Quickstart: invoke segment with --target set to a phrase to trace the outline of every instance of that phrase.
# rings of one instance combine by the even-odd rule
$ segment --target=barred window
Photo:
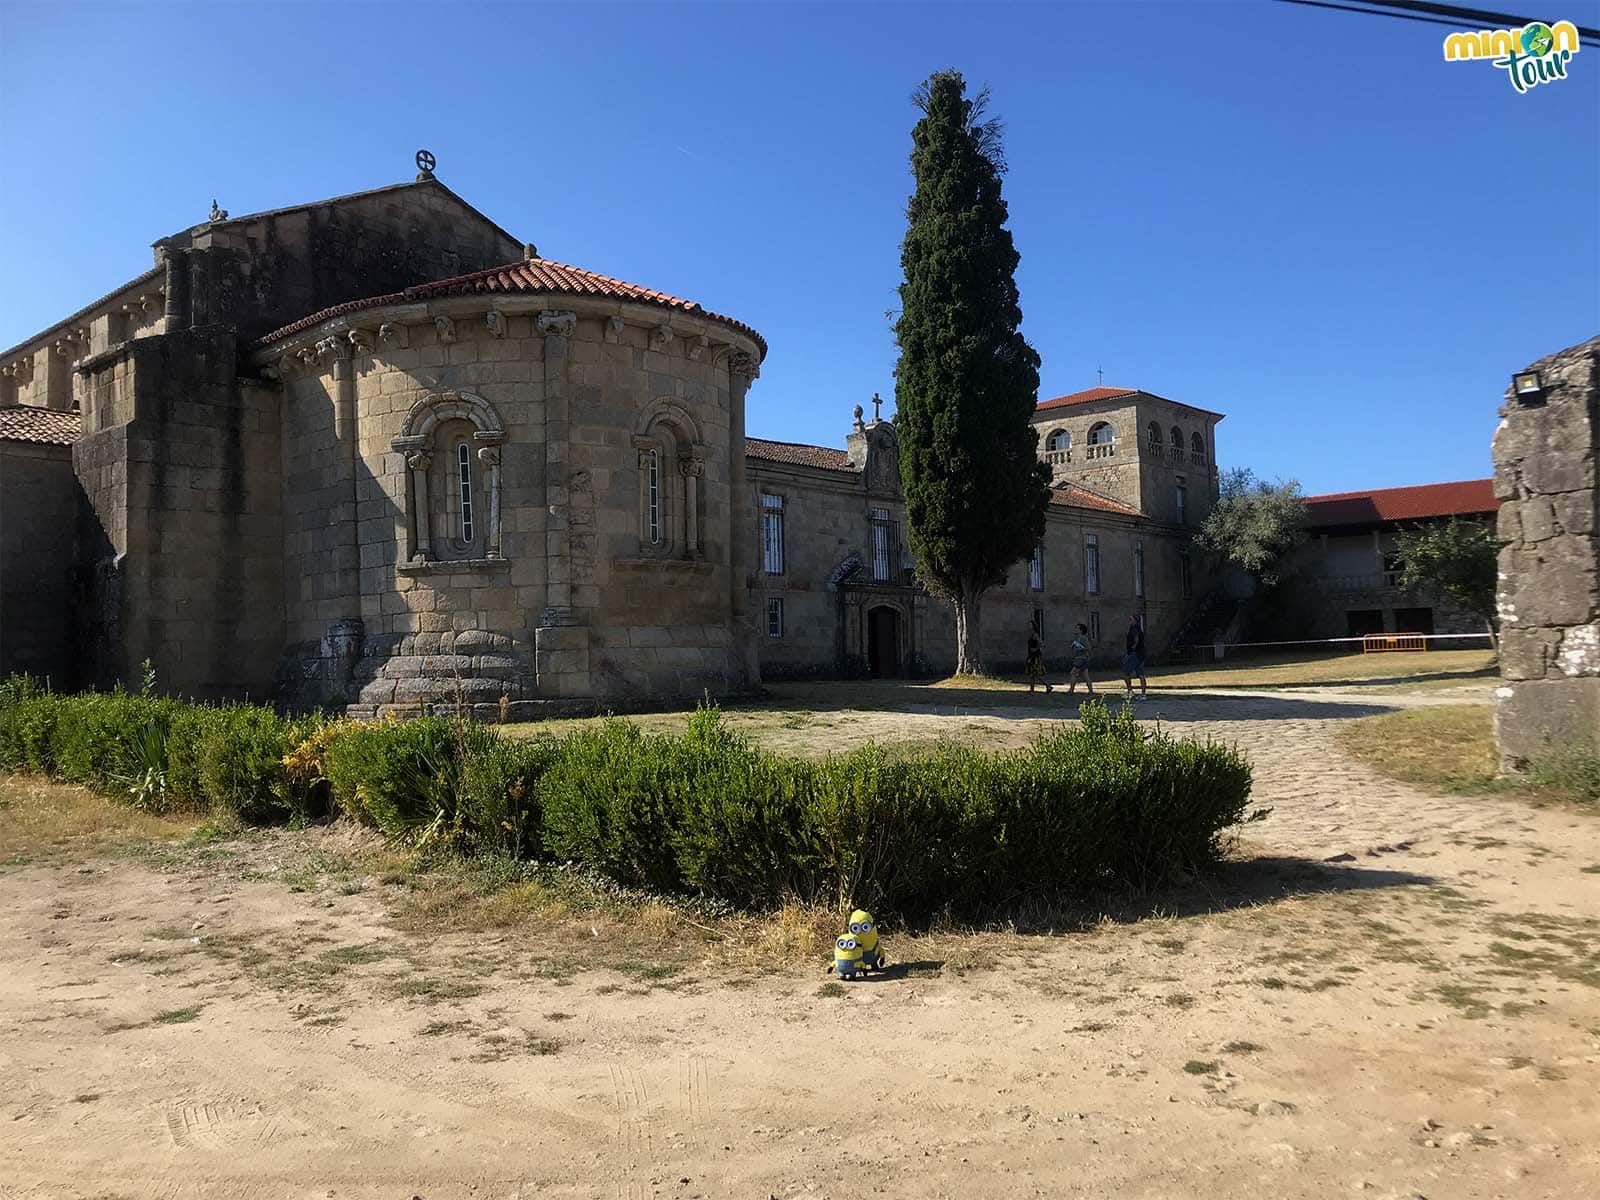
[[[1086,591],[1091,594],[1100,593],[1100,563],[1098,537],[1094,534],[1087,534],[1085,540],[1085,581]]]
[[[1091,642],[1098,642],[1101,634],[1100,613],[1097,611],[1091,611],[1089,615],[1090,637]]]
[[[1180,578],[1182,598],[1187,599],[1191,598],[1192,588],[1191,562],[1189,552],[1181,551],[1179,557]]]
[[[762,540],[762,569],[766,574],[779,575],[784,574],[784,540],[783,511],[784,501],[782,497],[763,493],[760,497]]]
[[[870,528],[872,571],[872,579],[877,582],[889,582],[892,578],[892,562],[893,528],[888,510],[876,508],[870,510]]]
[[[658,450],[652,449],[647,452],[646,473],[646,520],[648,541],[652,545],[659,545],[662,540],[660,469],[660,455]]]
[[[471,451],[466,442],[458,443],[457,455],[460,503],[460,524],[462,541],[468,543],[473,542],[473,523],[471,461]]]
[[[1134,548],[1134,576],[1133,580],[1135,597],[1142,599],[1145,595],[1145,562],[1144,549],[1142,541],[1136,541]]]
[[[784,635],[784,599],[777,597],[769,597],[766,602],[767,636],[777,638]]]
[[[1029,585],[1031,590],[1042,591],[1044,587],[1043,572],[1043,546],[1042,542],[1035,546],[1032,557],[1029,562]]]

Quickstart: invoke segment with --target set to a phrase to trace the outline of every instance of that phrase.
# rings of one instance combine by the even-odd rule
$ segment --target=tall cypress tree
[[[1014,273],[1020,259],[1006,225],[999,122],[985,119],[986,92],[970,100],[958,71],[934,73],[915,95],[923,116],[913,128],[912,168],[915,180],[902,256],[901,313],[895,329],[901,356],[896,371],[896,427],[911,546],[925,587],[953,604],[957,619],[958,673],[982,673],[980,608],[982,592],[1003,582],[1010,567],[1030,554],[1043,536],[1050,470],[1037,459],[1037,435],[1029,423],[1037,398],[1039,357],[1020,332],[1021,311]]]

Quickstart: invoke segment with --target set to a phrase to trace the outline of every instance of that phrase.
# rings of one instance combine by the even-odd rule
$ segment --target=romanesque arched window
[[[1150,450],[1159,456],[1163,446],[1163,437],[1160,425],[1155,421],[1151,421],[1147,428],[1147,439]]]
[[[633,442],[637,455],[638,483],[638,543],[640,555],[651,557],[699,558],[703,552],[701,533],[702,523],[704,454],[697,424],[687,411],[670,401],[661,401],[649,407],[636,425]]]
[[[451,391],[427,395],[413,406],[390,447],[403,457],[406,476],[404,491],[405,528],[409,543],[402,560],[413,562],[491,560],[501,558],[499,450],[506,437],[502,422],[487,401],[471,393]]]

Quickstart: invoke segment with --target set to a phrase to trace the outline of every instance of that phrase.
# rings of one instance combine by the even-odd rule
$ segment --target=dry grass
[[[1391,686],[1408,690],[1446,688],[1487,681],[1496,676],[1494,653],[1487,650],[1438,650],[1423,652],[1344,654],[1311,658],[1267,657],[1228,661],[1211,666],[1158,668],[1149,673],[1151,688],[1173,689],[1263,688],[1358,685],[1371,688]]]
[[[1342,744],[1350,753],[1400,782],[1458,794],[1508,794],[1532,803],[1592,806],[1592,799],[1575,791],[1499,775],[1490,707],[1477,705],[1449,705],[1400,711],[1363,718],[1344,725],[1338,732]]]
[[[8,776],[0,779],[0,865],[17,865],[41,859],[53,859],[75,852],[191,835],[204,821],[201,815],[154,816],[76,786],[56,784],[36,777]]]

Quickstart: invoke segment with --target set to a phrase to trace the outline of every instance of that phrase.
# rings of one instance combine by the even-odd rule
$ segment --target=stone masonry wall
[[[1495,491],[1502,504],[1499,512],[1500,556],[1501,686],[1496,692],[1495,731],[1502,762],[1507,769],[1518,770],[1552,742],[1573,741],[1600,749],[1600,544],[1597,540],[1596,458],[1600,442],[1600,337],[1532,363],[1543,379],[1544,395],[1538,403],[1525,404],[1509,389],[1494,440]]]
[[[341,699],[372,710],[454,702],[491,706],[503,695],[517,705],[725,694],[749,687],[732,615],[730,334],[717,324],[675,315],[670,328],[658,308],[567,298],[448,299],[351,314],[272,350],[284,367],[289,659],[284,678],[329,679],[335,624],[357,620],[360,650]],[[642,536],[641,451],[657,446],[663,539],[650,546]],[[457,453],[467,447],[474,536],[465,541]],[[357,430],[353,454],[346,422]]]
[[[0,439],[0,544],[0,678],[15,672],[47,677],[57,689],[74,687],[78,680],[73,644],[73,590],[79,486],[73,474],[71,447]]]
[[[281,493],[278,409],[275,392],[238,379],[232,331],[211,328],[130,341],[84,365],[85,433],[73,455],[89,504],[80,539],[83,574],[84,654],[97,684],[136,683],[139,662],[150,658],[163,691],[206,699],[267,698],[283,634]]]

